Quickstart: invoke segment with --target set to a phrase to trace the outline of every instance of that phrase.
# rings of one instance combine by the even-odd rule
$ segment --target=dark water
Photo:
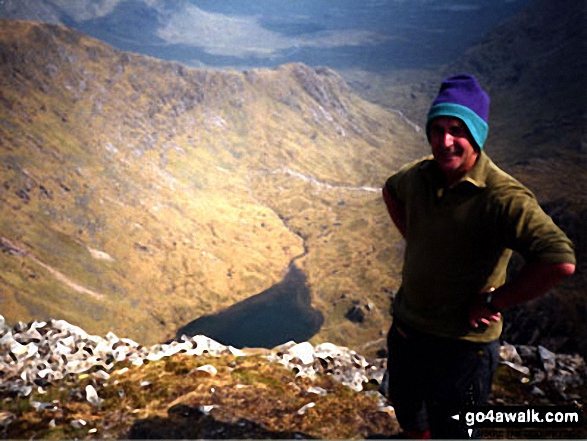
[[[307,276],[292,262],[285,278],[267,290],[246,299],[214,314],[203,316],[189,323],[178,330],[177,335],[179,337],[184,334],[191,336],[200,334],[205,335],[225,345],[231,345],[238,348],[249,347],[271,348],[292,340],[298,342],[306,341],[319,331],[324,321],[322,313],[312,307],[310,292],[306,284]]]

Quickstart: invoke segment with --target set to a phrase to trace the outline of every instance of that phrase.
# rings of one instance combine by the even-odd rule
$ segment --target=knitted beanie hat
[[[481,150],[488,134],[489,96],[481,87],[473,75],[465,74],[459,74],[445,79],[442,83],[438,94],[432,104],[427,117],[426,132],[429,140],[429,126],[432,119],[441,116],[451,116],[459,118],[465,123],[478,146]]]

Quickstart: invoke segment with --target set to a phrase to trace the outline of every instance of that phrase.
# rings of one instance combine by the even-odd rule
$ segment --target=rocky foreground
[[[347,438],[389,437],[399,433],[393,408],[379,391],[384,390],[385,359],[366,359],[350,349],[331,344],[289,343],[270,350],[238,349],[223,345],[204,336],[193,337],[147,347],[110,333],[103,337],[88,334],[80,328],[61,320],[7,326],[0,315],[0,438],[11,438]],[[582,409],[586,396],[587,368],[583,359],[578,355],[555,354],[542,347],[504,345],[502,349],[502,362],[496,379],[492,400],[492,404],[578,404]],[[555,433],[568,438],[584,437],[587,432],[583,428]]]

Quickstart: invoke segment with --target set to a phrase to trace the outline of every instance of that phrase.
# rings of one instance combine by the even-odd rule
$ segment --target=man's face
[[[478,153],[473,146],[474,141],[469,131],[464,123],[458,118],[447,116],[442,116],[434,119],[430,122],[429,133],[429,137],[433,155],[435,159],[447,177],[449,184],[457,180],[471,169],[472,169],[478,157]]]

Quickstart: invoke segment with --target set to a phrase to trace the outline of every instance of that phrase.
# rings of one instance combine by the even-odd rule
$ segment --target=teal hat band
[[[433,105],[430,110],[427,117],[426,133],[429,139],[429,125],[432,119],[442,116],[452,116],[460,119],[465,123],[477,145],[482,149],[488,135],[488,125],[482,118],[469,108],[459,104],[443,102]]]

